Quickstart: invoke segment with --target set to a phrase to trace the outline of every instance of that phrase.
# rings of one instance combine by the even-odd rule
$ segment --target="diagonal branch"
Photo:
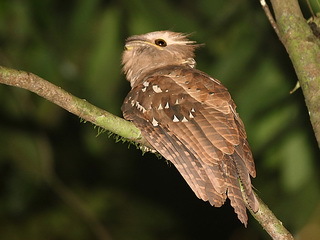
[[[260,0],[260,3],[268,19],[274,30],[280,39],[280,34],[276,21],[275,21],[273,16],[265,0]]]
[[[305,98],[306,105],[310,115],[310,119],[319,147],[320,145],[320,65],[320,40],[312,31],[312,30],[303,16],[297,0],[270,0],[272,4],[273,9],[276,20],[276,24],[271,21],[272,26],[277,25],[278,31],[277,33],[280,39],[287,51],[294,67]],[[267,6],[263,6],[264,10]]]
[[[149,147],[147,142],[143,138],[139,129],[136,128],[132,123],[99,108],[91,104],[84,99],[78,98],[67,92],[61,88],[51,83],[32,73],[11,69],[0,66],[0,83],[25,89],[35,93],[40,96],[50,101],[81,118],[122,137]]]
[[[259,210],[255,213],[248,207],[247,207],[252,215],[260,224],[269,235],[275,240],[294,240],[294,239],[290,232],[285,228],[280,220],[278,220],[271,210],[268,207],[261,199],[257,194],[255,194],[259,203]]]

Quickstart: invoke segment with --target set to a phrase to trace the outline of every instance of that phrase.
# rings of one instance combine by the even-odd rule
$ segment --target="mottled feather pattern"
[[[228,195],[232,204],[242,223],[247,221],[245,210],[237,176],[239,176],[249,196],[249,203],[253,210],[257,210],[257,204],[251,189],[251,183],[246,165],[250,166],[250,174],[255,175],[254,164],[251,156],[238,146],[240,143],[247,144],[246,140],[242,138],[237,126],[242,126],[242,122],[239,122],[230,108],[234,105],[229,94],[221,84],[212,80],[206,75],[195,72],[195,76],[203,78],[197,85],[203,87],[201,92],[194,91],[190,94],[180,85],[175,84],[175,78],[168,76],[178,75],[180,70],[176,71],[174,66],[162,69],[158,72],[154,72],[152,76],[145,78],[143,82],[147,82],[148,86],[142,83],[133,88],[125,101],[123,109],[125,118],[137,123],[137,117],[142,123],[140,129],[149,142],[158,144],[162,146],[154,146],[164,157],[174,163],[177,168],[194,191],[198,197],[208,201],[215,206],[221,206]],[[138,102],[146,112],[134,107],[133,101]],[[152,128],[157,133],[146,132],[146,125]],[[194,69],[185,69],[191,77]],[[161,89],[161,94],[155,94],[153,89]],[[180,120],[178,124],[173,121],[175,115]],[[152,126],[153,118],[157,121],[158,126]],[[158,135],[157,141],[148,137]],[[181,122],[184,116],[189,122]],[[203,84],[210,80],[214,84]],[[206,100],[202,93],[207,93]],[[167,134],[160,134],[164,129]],[[194,118],[188,117],[191,112]],[[219,93],[209,95],[208,92]],[[202,97],[205,101],[197,101]],[[141,91],[145,95],[139,94]],[[169,107],[165,108],[168,103]],[[171,144],[167,144],[168,140]]]
[[[131,73],[126,77],[131,81],[132,89],[125,100],[122,109],[125,119],[130,120],[141,130],[142,134],[155,149],[168,160],[172,162],[195,193],[197,197],[209,202],[216,207],[222,206],[227,197],[242,223],[247,224],[246,204],[243,199],[240,185],[241,181],[249,207],[254,211],[258,211],[259,205],[252,189],[250,176],[255,177],[256,173],[253,158],[249,146],[243,123],[236,112],[236,107],[228,91],[219,81],[196,69],[185,61],[186,56],[177,59],[170,65],[171,55],[167,63],[159,58],[152,58],[159,64],[149,63],[149,71],[145,70],[141,72],[129,72],[135,68],[130,68],[132,59],[126,60],[124,54],[124,70]],[[156,49],[165,56],[165,51],[157,46],[153,48],[153,38],[148,35],[137,36],[127,39],[133,47],[135,41],[143,45],[143,41],[149,41],[145,47],[150,47],[152,54]],[[168,42],[172,44],[171,51],[178,51],[180,44],[186,44],[187,39],[181,35],[177,36],[180,42],[175,42],[174,37]],[[162,36],[160,31],[151,35]],[[171,31],[166,36],[176,36]],[[177,64],[178,59],[182,64]]]

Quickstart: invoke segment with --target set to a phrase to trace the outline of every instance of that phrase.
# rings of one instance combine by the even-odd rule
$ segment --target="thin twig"
[[[51,187],[65,203],[77,213],[86,223],[90,227],[97,238],[97,239],[102,240],[111,240],[112,238],[108,231],[106,229],[96,217],[94,214],[79,197],[75,194],[62,183],[58,178],[54,176],[51,180],[51,181],[48,182]]]
[[[52,156],[53,156],[51,148],[46,138],[41,137],[37,139],[37,143],[39,151],[39,156],[41,160],[41,175],[43,179],[56,193],[62,200],[66,204],[82,219],[91,230],[96,237],[97,240],[112,240],[111,235],[107,229],[95,215],[83,200],[78,196],[61,181],[55,173],[53,161]]]
[[[260,0],[260,3],[269,21],[273,28],[280,40],[281,40],[280,35],[280,33],[276,22],[267,4],[265,0]]]
[[[312,16],[314,19],[316,17],[314,13],[310,3],[309,0],[306,0],[307,5]]]

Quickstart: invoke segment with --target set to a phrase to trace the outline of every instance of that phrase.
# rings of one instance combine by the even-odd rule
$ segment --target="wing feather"
[[[198,197],[204,200],[208,200],[213,206],[221,206],[228,197],[241,222],[247,224],[246,206],[242,196],[239,180],[241,180],[249,205],[253,211],[257,211],[259,206],[252,189],[250,176],[255,177],[255,169],[252,155],[246,137],[245,129],[241,120],[235,110],[236,106],[226,88],[218,81],[195,69],[172,66],[156,71],[150,76],[140,80],[140,83],[135,86],[128,95],[122,108],[126,119],[132,121],[140,130],[149,143],[162,155],[168,160],[172,162]]]

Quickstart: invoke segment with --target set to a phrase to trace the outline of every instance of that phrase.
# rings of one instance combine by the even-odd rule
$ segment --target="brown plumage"
[[[220,82],[195,68],[194,51],[197,46],[183,34],[167,31],[159,31],[127,38],[123,58],[123,69],[132,88],[125,100],[122,108],[125,119],[132,121],[140,130],[149,143],[162,155],[168,160],[172,162],[195,193],[197,197],[210,202],[213,206],[220,207],[228,197],[241,222],[247,224],[246,206],[241,193],[240,181],[243,187],[249,206],[255,212],[260,207],[252,190],[250,175],[254,178],[256,174],[253,158],[249,146],[244,126],[236,111],[236,107],[228,91]]]

